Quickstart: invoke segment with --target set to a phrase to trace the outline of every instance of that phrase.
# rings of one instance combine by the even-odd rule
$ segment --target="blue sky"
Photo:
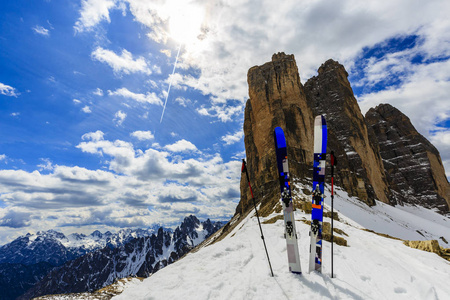
[[[380,103],[391,103],[409,116],[417,129],[437,146],[448,170],[450,166],[449,96],[450,92],[450,23],[446,14],[450,9],[448,1],[391,1],[387,3],[372,1],[285,1],[281,4],[270,1],[227,1],[49,0],[19,0],[0,2],[0,245],[26,232],[55,228],[67,233],[113,230],[123,227],[146,227],[153,223],[176,225],[186,214],[195,213],[199,218],[226,219],[232,215],[239,198],[240,159],[244,157],[243,131],[243,110],[247,96],[246,74],[249,68],[270,60],[273,53],[281,51],[295,55],[302,82],[315,75],[319,66],[331,57],[344,64],[363,112]],[[180,50],[176,71],[172,74],[178,50]],[[167,104],[162,122],[161,117],[166,97]]]

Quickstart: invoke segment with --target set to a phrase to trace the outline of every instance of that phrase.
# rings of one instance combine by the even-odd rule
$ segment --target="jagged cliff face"
[[[383,166],[376,140],[370,137],[370,132],[367,127],[348,80],[348,74],[342,65],[335,61],[329,60],[318,69],[318,76],[309,79],[305,84],[305,89],[309,105],[313,108],[315,115],[322,114],[326,116],[329,135],[328,148],[334,151],[339,165],[336,178],[337,184],[341,186],[352,195],[356,196],[370,205],[374,205],[374,198],[389,204],[391,196],[388,188]]]
[[[411,123],[408,117],[397,109],[388,104],[380,104],[376,108],[372,108],[366,113],[365,118],[367,123],[373,130],[377,138],[380,148],[380,153],[383,160],[385,170],[390,187],[395,197],[399,203],[407,203],[419,205],[430,208],[436,208],[444,213],[449,211],[450,199],[450,191],[444,168],[438,151],[429,141],[419,134]]]
[[[313,142],[313,120],[316,115],[324,114],[327,120],[328,130],[328,152],[334,150],[338,163],[335,177],[336,183],[352,196],[356,196],[369,205],[374,205],[376,199],[389,204],[400,204],[413,194],[423,200],[410,202],[422,205],[425,198],[430,203],[427,207],[437,207],[443,212],[448,212],[449,185],[437,150],[411,127],[404,122],[405,116],[394,121],[373,109],[367,115],[367,124],[354,96],[345,68],[336,61],[330,60],[324,63],[318,70],[318,75],[301,84],[294,56],[279,53],[272,56],[272,61],[260,66],[252,67],[248,72],[249,98],[245,109],[244,132],[248,169],[257,201],[262,202],[261,210],[270,213],[279,198],[273,135],[274,128],[280,126],[284,129],[288,147],[289,167],[292,180],[308,181],[312,176]],[[241,177],[241,200],[236,211],[236,215],[243,214],[253,207],[245,178]],[[417,160],[416,169],[421,169],[421,173],[404,173],[406,163],[409,167],[412,162],[406,162],[398,156],[411,152],[413,157],[422,157]],[[392,133],[386,122],[393,122],[399,128],[395,131],[401,140],[397,149],[392,149],[391,139]],[[423,149],[418,156],[418,147]],[[424,160],[428,160],[428,165],[424,165]],[[407,182],[415,182],[414,187]]]
[[[251,181],[258,199],[264,198],[263,205],[273,206],[277,198],[278,185],[273,134],[274,128],[278,126],[282,127],[285,131],[288,149],[290,172],[300,179],[307,175],[308,164],[312,163],[313,155],[312,151],[313,137],[313,113],[306,100],[306,96],[301,83],[296,63],[293,55],[287,55],[280,53],[272,56],[272,61],[260,66],[255,66],[248,71],[249,98],[246,105],[244,127],[247,162]],[[246,179],[242,177],[241,182],[241,201],[237,208],[236,213],[243,213],[251,207],[251,199],[248,191]]]

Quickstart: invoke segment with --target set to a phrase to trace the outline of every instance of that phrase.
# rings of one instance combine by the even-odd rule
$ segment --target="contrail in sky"
[[[169,85],[165,101],[161,117],[160,122],[161,124],[163,118],[166,106],[170,91],[172,83],[174,73],[176,68],[179,55],[181,47],[181,45],[180,43],[178,50],[178,51],[175,62],[171,78],[170,77]]]

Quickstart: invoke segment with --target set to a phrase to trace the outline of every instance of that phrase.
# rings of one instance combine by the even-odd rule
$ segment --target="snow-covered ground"
[[[287,262],[286,243],[283,237],[284,228],[283,219],[275,223],[262,225],[275,277],[271,277],[256,218],[252,213],[245,219],[222,241],[203,248],[197,252],[188,254],[185,258],[159,271],[142,282],[135,281],[127,286],[122,294],[113,299],[249,299],[440,299],[450,299],[450,263],[435,254],[407,247],[399,240],[390,239],[362,230],[363,227],[402,238],[416,240],[437,239],[441,236],[450,241],[450,220],[429,210],[407,206],[394,208],[380,203],[374,208],[370,208],[350,198],[340,190],[335,198],[335,209],[340,212],[341,222],[334,222],[335,226],[349,235],[344,237],[348,242],[349,247],[334,246],[334,278],[330,278],[330,243],[324,241],[323,258],[323,274],[314,273],[308,274],[309,226],[300,220],[309,220],[310,216],[298,210],[295,212],[299,237],[299,245],[303,275],[295,275],[288,271]],[[276,214],[262,219],[267,221]],[[448,247],[444,242],[440,239],[441,245]],[[425,237],[415,231],[420,231]]]
[[[403,206],[398,205],[394,207],[377,201],[375,207],[369,207],[354,197],[348,197],[347,193],[338,189],[334,198],[334,209],[346,216],[363,227],[374,231],[407,240],[429,240],[434,239],[439,241],[440,245],[446,248],[450,248],[450,220],[449,218],[431,210],[406,204]],[[325,197],[325,204],[327,208],[331,208],[331,197]],[[448,243],[441,238],[442,236]]]

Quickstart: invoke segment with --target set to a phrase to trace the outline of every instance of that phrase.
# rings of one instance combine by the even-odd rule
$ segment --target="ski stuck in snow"
[[[295,226],[294,209],[291,192],[289,173],[288,165],[287,146],[284,133],[281,127],[276,127],[274,131],[274,136],[276,152],[278,171],[282,204],[285,224],[285,236],[286,240],[289,269],[291,272],[301,274],[301,269],[296,228]]]
[[[311,226],[310,233],[310,249],[309,272],[315,270],[321,273],[322,271],[322,233],[323,215],[324,193],[325,170],[326,164],[327,134],[327,127],[325,117],[321,115],[315,117],[314,130],[314,150],[313,173],[312,200]]]

